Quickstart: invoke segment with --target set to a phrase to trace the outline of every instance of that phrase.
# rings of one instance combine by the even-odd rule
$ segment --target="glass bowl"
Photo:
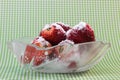
[[[101,41],[88,42],[84,43],[76,44],[72,45],[74,44],[67,43],[63,45],[59,45],[47,48],[41,48],[29,43],[34,39],[32,38],[21,38],[21,39],[10,41],[12,42],[8,42],[8,48],[12,50],[15,56],[22,66],[28,70],[32,70],[40,72],[51,73],[63,73],[80,72],[85,71],[89,69],[99,62],[103,57],[108,49],[109,47],[110,49],[110,43],[108,43]],[[36,54],[41,54],[41,52],[48,56],[46,56],[37,58]],[[29,60],[27,55],[26,57],[26,53],[32,55],[29,55],[30,59]],[[49,55],[47,54],[52,53]],[[33,55],[32,57],[30,56]]]

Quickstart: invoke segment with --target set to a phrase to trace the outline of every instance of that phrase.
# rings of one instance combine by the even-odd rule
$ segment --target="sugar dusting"
[[[49,44],[48,40],[47,42],[43,37],[37,37],[39,38],[35,41],[37,42],[41,44],[42,44],[43,48],[44,46]]]
[[[70,44],[74,44],[74,42],[70,40],[66,40],[68,39],[64,40],[63,41],[59,43],[59,45]]]
[[[60,29],[61,31],[65,33],[64,29],[59,25],[57,23],[53,23],[50,25],[54,25],[56,29]]]
[[[45,41],[45,39],[41,37],[38,37],[37,41],[40,42]]]
[[[70,29],[66,32],[66,36],[69,37],[72,30],[73,29]]]
[[[42,30],[45,30],[49,28],[53,25],[55,26],[55,29],[59,29],[60,30],[64,33],[66,33],[62,27],[56,23],[51,23],[53,24],[46,24]]]
[[[48,24],[46,24],[42,30],[46,30],[46,29],[50,28],[50,25]]]
[[[73,29],[81,30],[82,29],[85,27],[86,27],[86,23],[84,22],[80,22],[80,23],[74,26]]]

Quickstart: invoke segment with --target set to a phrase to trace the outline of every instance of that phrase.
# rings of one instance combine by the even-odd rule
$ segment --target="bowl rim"
[[[34,47],[38,50],[46,50],[54,48],[60,46],[70,45],[71,46],[78,46],[79,44],[79,46],[87,44],[98,43],[98,42],[105,45],[105,44],[109,46],[110,48],[111,46],[110,42],[103,41],[101,40],[97,40],[96,38],[96,41],[93,41],[81,43],[74,44],[70,43],[64,44],[56,45],[49,47],[45,48],[41,48],[35,45],[36,44],[31,44],[30,42],[28,43],[22,40],[27,39],[28,39],[32,41],[35,37],[22,37],[17,39],[16,39],[9,42],[8,43],[16,41],[30,46]],[[67,39],[66,38],[66,40],[67,40]],[[64,40],[63,39],[63,41],[64,41]]]

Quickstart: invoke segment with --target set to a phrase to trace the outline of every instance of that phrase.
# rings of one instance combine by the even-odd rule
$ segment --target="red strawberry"
[[[65,31],[69,31],[67,30],[71,29],[70,26],[65,24],[61,22],[57,22],[57,24],[61,26]]]
[[[42,50],[38,50],[37,49],[36,54],[34,58],[33,65],[36,66],[40,65],[41,63],[45,61],[46,57],[47,56],[43,53],[46,51]]]
[[[36,50],[35,57],[34,55],[33,65],[35,66],[39,66],[39,65],[47,60],[51,60],[57,57],[57,53],[55,52],[55,48],[51,48],[51,49],[44,50],[46,49],[40,50]],[[47,48],[53,46],[51,44],[42,37],[38,37],[34,39],[32,43],[33,44],[34,44],[39,47],[42,48]]]
[[[36,54],[34,58],[33,65],[36,66],[37,66],[46,61],[48,61],[56,58],[57,56],[58,58],[58,54],[56,53],[54,48],[46,50],[37,50]]]
[[[42,50],[36,50],[36,51],[33,63],[35,65],[33,66],[38,66],[39,65],[46,60],[47,56],[51,54],[52,52],[52,50],[46,50],[48,51]],[[38,37],[34,39],[32,43],[33,44],[34,44],[39,47],[41,48],[45,48],[53,46],[52,45],[42,37]]]
[[[21,57],[22,63],[26,64],[29,63],[30,63],[36,52],[36,50],[33,46],[27,45],[26,48],[24,55]]]
[[[21,57],[22,58],[22,61],[24,64],[27,64],[31,62],[31,60],[33,59],[33,64],[36,65],[36,66],[42,63],[45,60],[47,55],[50,55],[53,52],[50,50],[47,51],[47,54],[45,53],[45,50],[36,50],[36,48],[32,46],[29,45],[27,45],[26,49],[24,54],[23,57]],[[44,38],[41,37],[38,37],[36,38],[32,41],[32,44],[35,44],[37,46],[41,48],[51,47],[52,45],[47,41]],[[34,59],[33,58],[34,58]]]
[[[51,47],[52,45],[42,37],[39,37],[35,38],[32,42],[32,44],[34,44],[39,47],[42,48]]]
[[[89,25],[84,22],[80,22],[79,24],[73,27],[73,29],[68,30],[66,34],[67,35],[67,39],[72,41],[76,43],[81,43],[86,42],[95,41],[95,37],[94,32],[90,26],[91,25]]]
[[[45,28],[41,31],[40,36],[41,36],[51,43],[52,45],[56,45],[63,40],[67,39],[66,38],[65,32],[63,28],[59,25],[55,23],[56,24],[46,25]]]

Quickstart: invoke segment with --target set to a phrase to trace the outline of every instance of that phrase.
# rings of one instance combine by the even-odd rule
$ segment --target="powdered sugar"
[[[48,55],[49,54],[48,51],[44,51],[46,52],[43,54]]]
[[[72,30],[71,28],[70,31],[69,29],[66,33],[66,36],[69,37]]]
[[[65,33],[64,29],[59,25],[57,23],[54,23],[50,25],[54,25],[56,29],[60,29],[61,31]]]
[[[59,45],[70,44],[74,44],[74,42],[70,40],[67,40],[67,39],[59,43]]]
[[[82,29],[85,27],[86,27],[86,23],[84,22],[80,22],[79,24],[74,26],[73,29],[81,30]]]
[[[39,43],[44,47],[46,45],[51,44],[42,37],[36,37],[39,38],[34,41]]]
[[[46,41],[45,40],[45,39],[41,37],[38,37],[37,41],[40,42]]]
[[[51,27],[52,25],[55,26],[55,29],[59,29],[64,33],[65,33],[64,29],[59,25],[57,23],[54,23],[50,24],[46,24],[42,30],[45,30]]]
[[[48,24],[46,24],[42,30],[46,30],[46,29],[50,28],[50,25]]]

